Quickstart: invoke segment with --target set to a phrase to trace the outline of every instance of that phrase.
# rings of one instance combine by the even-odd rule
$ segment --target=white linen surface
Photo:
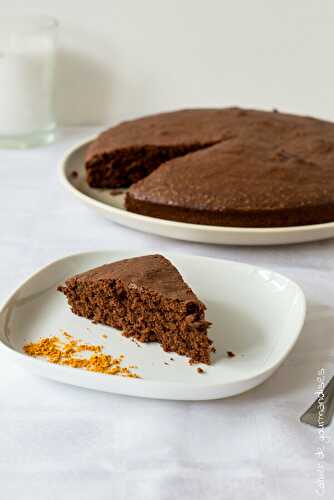
[[[284,364],[267,382],[250,392],[229,399],[206,402],[177,402],[141,399],[96,392],[68,386],[35,377],[1,355],[0,362],[0,498],[4,500],[108,499],[167,500],[174,498],[198,500],[263,499],[334,498],[333,424],[326,432],[329,443],[321,443],[317,429],[299,423],[299,416],[313,400],[317,385],[317,371],[324,367],[326,381],[334,374],[334,240],[283,247],[228,247],[190,243],[148,235],[119,226],[99,217],[77,201],[60,185],[57,175],[57,163],[67,148],[98,130],[86,127],[62,130],[56,143],[47,147],[21,151],[0,150],[0,298],[1,302],[24,279],[39,267],[68,254],[88,250],[115,248],[134,248],[161,251],[172,251],[230,259],[262,265],[284,273],[299,283],[306,293],[308,304],[307,320],[298,343]],[[324,452],[323,459],[315,454],[320,446]]]

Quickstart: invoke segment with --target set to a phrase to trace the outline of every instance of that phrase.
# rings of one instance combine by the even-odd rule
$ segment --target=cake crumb
[[[135,338],[130,338],[131,342],[135,343],[137,347],[141,347],[141,346],[137,341]]]
[[[78,172],[74,170],[70,173],[70,177],[73,179],[77,178],[79,174],[78,173]]]
[[[170,365],[166,362],[164,362],[165,365]]]
[[[114,189],[112,190],[108,193],[112,196],[116,196],[120,195],[124,193],[124,190],[122,189]]]
[[[104,334],[103,334],[100,336],[104,339],[107,339],[108,337],[108,335]]]
[[[197,372],[201,374],[205,373],[205,371],[200,367],[198,367],[197,370]]]
[[[39,357],[47,359],[51,363],[69,366],[75,368],[79,368],[95,372],[131,378],[140,378],[140,376],[130,370],[138,367],[134,365],[121,366],[125,357],[122,353],[119,357],[114,357],[103,353],[103,346],[99,345],[85,344],[79,339],[75,339],[65,331],[63,335],[69,340],[63,341],[57,336],[42,338],[37,342],[24,345],[23,349],[26,354],[33,357]],[[86,356],[80,358],[80,353],[86,353]],[[90,351],[91,355],[87,356]]]
[[[215,347],[211,347],[211,352],[215,353],[216,352],[216,348]]]
[[[174,361],[174,358],[171,357],[170,360],[173,361]]]
[[[231,357],[235,357],[235,353],[231,351],[227,351],[227,353],[228,357],[233,358]]]

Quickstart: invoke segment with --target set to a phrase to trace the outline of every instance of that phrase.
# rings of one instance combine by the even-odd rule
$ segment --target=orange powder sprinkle
[[[28,344],[23,347],[25,353],[31,356],[45,358],[52,363],[69,366],[95,372],[132,378],[141,378],[136,374],[130,370],[137,367],[133,365],[126,367],[121,366],[125,356],[122,354],[117,358],[103,353],[103,346],[97,345],[84,344],[79,340],[75,339],[65,331],[64,335],[68,340],[64,342],[56,336],[41,339],[37,342]],[[80,353],[86,353],[89,352],[93,353],[87,357],[80,357]]]

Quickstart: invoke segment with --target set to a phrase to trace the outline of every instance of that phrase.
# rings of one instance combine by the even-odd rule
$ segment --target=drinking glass
[[[54,73],[58,26],[58,22],[51,17],[31,15],[5,15],[0,18],[0,147],[22,148],[52,142],[55,135],[54,99]]]

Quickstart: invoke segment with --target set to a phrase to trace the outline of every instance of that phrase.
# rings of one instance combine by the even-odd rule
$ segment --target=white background
[[[58,86],[58,100],[59,121],[68,124],[95,123],[114,123],[122,119],[150,112],[181,107],[239,105],[270,108],[334,118],[334,2],[330,0],[83,0],[1,0],[1,8],[30,10],[56,16],[61,23]]]

